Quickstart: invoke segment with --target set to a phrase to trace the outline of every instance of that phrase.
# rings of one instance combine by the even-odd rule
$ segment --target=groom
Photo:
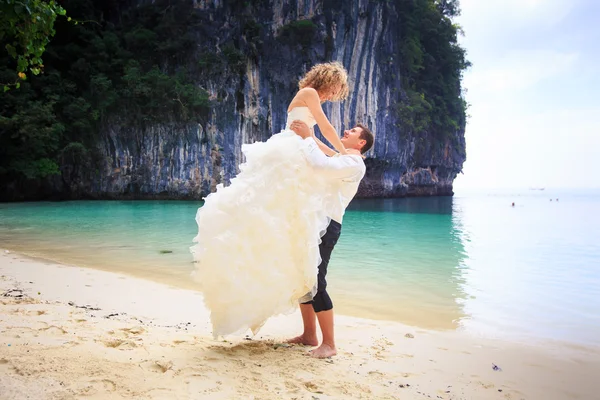
[[[349,130],[345,130],[341,141],[347,151],[347,155],[339,155],[314,136],[308,126],[303,121],[295,120],[290,127],[293,131],[307,142],[307,146],[304,151],[309,165],[320,175],[328,177],[334,201],[328,208],[328,213],[331,221],[319,247],[322,261],[318,269],[318,286],[316,295],[311,299],[310,293],[300,299],[300,308],[303,321],[304,331],[300,336],[290,339],[288,343],[297,343],[312,346],[318,346],[318,341],[316,327],[316,319],[318,319],[323,339],[321,346],[311,352],[312,357],[325,358],[333,356],[337,354],[334,337],[334,322],[332,301],[326,290],[327,285],[326,278],[328,264],[333,249],[341,233],[341,224],[346,208],[355,195],[366,170],[362,155],[372,147],[374,140],[373,134],[366,126],[359,124]]]

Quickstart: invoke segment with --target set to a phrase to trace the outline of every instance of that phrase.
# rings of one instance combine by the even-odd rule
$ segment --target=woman
[[[347,73],[339,62],[315,65],[299,83],[299,90],[289,105],[286,128],[265,141],[241,146],[247,161],[240,165],[240,172],[227,188],[219,184],[216,192],[206,196],[204,205],[197,211],[196,220],[199,230],[191,250],[197,263],[194,277],[200,284],[205,303],[210,310],[214,337],[243,332],[250,328],[255,335],[270,316],[293,311],[297,308],[297,300],[308,292],[316,292],[317,269],[320,262],[318,245],[329,223],[325,210],[327,201],[327,186],[322,178],[311,174],[302,152],[303,140],[288,128],[293,120],[302,120],[311,127],[317,124],[326,139],[343,155],[345,150],[335,130],[323,112],[321,102],[342,100],[348,96]]]

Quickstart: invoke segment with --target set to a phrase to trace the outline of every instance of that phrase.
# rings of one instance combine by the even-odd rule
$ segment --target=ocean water
[[[341,237],[334,251],[329,269],[328,282],[337,312],[354,316],[398,321],[429,329],[458,329],[469,333],[532,343],[556,342],[600,347],[600,191],[523,191],[464,193],[451,197],[375,200],[354,200],[345,216]],[[185,288],[195,287],[189,277],[193,267],[189,246],[196,232],[195,214],[200,202],[160,201],[76,201],[0,204],[0,247],[64,263],[122,272]]]

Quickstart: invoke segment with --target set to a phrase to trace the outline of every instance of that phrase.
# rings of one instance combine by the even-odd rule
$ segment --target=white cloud
[[[594,172],[597,168],[600,145],[600,107],[576,110],[565,109],[557,112],[544,112],[519,118],[511,114],[499,113],[488,121],[483,118],[476,120],[473,127],[469,127],[468,149],[464,175],[459,175],[455,183],[456,188],[498,187],[507,188],[537,186],[560,188],[573,187],[600,187],[600,181]],[[475,132],[469,131],[473,128]]]
[[[462,17],[462,21],[470,26],[477,27],[484,29],[489,29],[491,25],[496,26],[500,25],[507,29],[517,26],[536,24],[542,26],[551,26],[563,20],[582,0],[461,0]]]
[[[488,92],[510,91],[514,92],[534,86],[539,82],[571,70],[576,63],[578,55],[574,53],[565,54],[553,51],[541,50],[537,51],[513,51],[507,56],[494,59],[494,65],[488,68],[473,66],[473,69],[465,74],[464,85],[469,91]]]
[[[600,156],[600,97],[595,95],[600,89],[595,67],[597,58],[594,46],[586,45],[582,38],[593,37],[598,27],[587,29],[585,35],[580,37],[580,28],[575,21],[587,20],[589,7],[582,7],[583,0],[461,0],[463,14],[458,22],[464,27],[466,35],[461,41],[473,66],[465,74],[463,85],[467,89],[466,100],[471,104],[466,134],[467,148],[467,161],[464,166],[464,175],[458,175],[455,188],[544,186],[551,187],[600,187],[600,176],[592,173]]]

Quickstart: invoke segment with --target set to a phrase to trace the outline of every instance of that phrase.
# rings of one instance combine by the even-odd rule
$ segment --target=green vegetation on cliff
[[[460,14],[458,0],[416,0],[398,2],[400,21],[398,25],[399,40],[398,44],[402,67],[401,74],[404,97],[397,107],[404,128],[415,133],[430,132],[435,138],[455,137],[454,133],[464,128],[466,120],[466,103],[461,94],[461,80],[463,71],[471,65],[465,58],[465,50],[457,43],[460,27],[452,22],[452,19]]]
[[[54,1],[30,0],[0,0],[0,39],[5,50],[16,63],[17,76],[13,82],[1,82],[5,92],[14,86],[17,90],[20,86],[20,80],[26,80],[28,71],[37,76],[43,68],[42,56],[49,41],[55,33],[54,24],[57,16],[66,14],[66,10]]]
[[[242,81],[249,61],[261,63],[261,68],[272,68],[275,63],[285,78],[274,76],[273,85],[282,85],[304,64],[330,57],[334,51],[334,36],[344,35],[342,28],[334,35],[331,20],[341,15],[344,2],[329,0],[322,3],[325,16],[286,22],[275,30],[271,25],[273,19],[271,1],[226,1],[227,21],[214,22],[215,15],[194,8],[194,2],[166,0],[121,2],[114,0],[64,0],[59,7],[54,1],[24,0],[18,3],[53,8],[40,25],[20,25],[13,22],[27,14],[11,0],[0,0],[2,15],[0,33],[0,82],[15,83],[0,98],[0,183],[43,178],[90,165],[102,128],[120,126],[122,135],[139,133],[158,123],[185,124],[206,122],[211,107],[229,94],[220,86],[210,99],[204,84]],[[469,65],[456,39],[461,29],[451,21],[459,13],[458,0],[388,0],[369,2],[368,11],[383,5],[384,12],[396,13],[398,23],[388,27],[394,37],[392,45],[379,52],[377,62],[393,64],[400,83],[394,82],[400,130],[418,138],[420,145],[414,152],[422,155],[432,142],[441,143],[464,127],[466,106],[461,94],[461,72]],[[239,85],[230,85],[237,88],[238,110],[245,100]],[[358,23],[346,13],[344,23],[351,25]],[[58,17],[66,11],[72,20]],[[394,81],[389,76],[383,76],[384,81]],[[355,18],[366,18],[366,11]],[[19,76],[27,71],[26,80]]]
[[[188,27],[196,22],[190,5],[184,2],[170,6],[160,2],[123,11],[110,2],[102,5],[91,0],[69,0],[62,3],[72,17],[89,22],[75,25],[65,20],[57,20],[54,27],[48,25],[46,33],[57,32],[43,55],[37,52],[15,57],[12,50],[0,54],[0,82],[20,82],[20,88],[0,94],[0,179],[40,178],[57,173],[64,162],[74,161],[74,151],[81,157],[89,157],[88,146],[94,143],[99,129],[106,120],[118,121],[124,125],[139,128],[166,121],[181,123],[195,121],[207,113],[209,105],[208,94],[190,81],[188,72],[184,67],[189,50],[196,42]],[[17,73],[22,73],[25,59],[35,73],[36,64],[42,64],[43,57],[44,73],[26,80],[19,80]],[[15,31],[7,31],[2,38],[2,48],[16,40],[20,40],[20,24]],[[45,39],[36,37],[42,44]]]

